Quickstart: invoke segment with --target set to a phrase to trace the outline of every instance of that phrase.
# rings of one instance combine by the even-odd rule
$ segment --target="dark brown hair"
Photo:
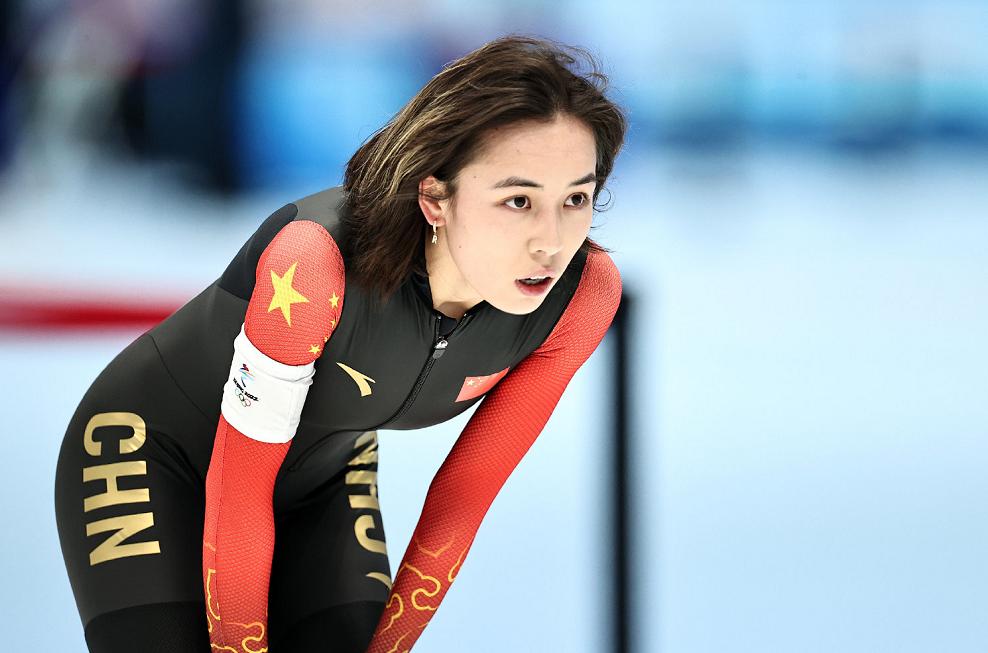
[[[350,263],[347,270],[363,285],[375,291],[380,299],[388,297],[413,271],[426,274],[422,248],[429,227],[418,204],[420,180],[432,175],[445,183],[447,194],[434,199],[455,197],[457,174],[479,154],[487,130],[524,120],[551,122],[558,113],[582,120],[595,135],[597,184],[593,194],[594,210],[599,210],[597,199],[624,141],[627,123],[623,110],[603,95],[609,82],[591,53],[584,49],[530,36],[510,35],[496,39],[444,66],[391,120],[364,142],[347,163],[344,179],[347,208],[341,218],[350,235]],[[609,251],[587,237],[580,251]],[[591,70],[582,74],[574,66],[582,55],[588,62]]]

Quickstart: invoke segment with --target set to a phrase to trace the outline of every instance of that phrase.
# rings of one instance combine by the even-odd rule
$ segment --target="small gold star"
[[[332,296],[329,299],[330,302],[333,308],[337,308],[338,304],[339,298],[334,291]]]
[[[331,319],[330,322],[331,326],[334,327],[335,327],[336,323],[336,321],[335,319]]]
[[[476,384],[475,383],[474,379],[470,379],[466,382],[468,386],[472,386]]]
[[[320,347],[317,345],[312,345],[309,350],[309,353],[318,354],[320,351]]]
[[[324,337],[324,343],[328,341],[328,337],[329,337],[328,335]]]

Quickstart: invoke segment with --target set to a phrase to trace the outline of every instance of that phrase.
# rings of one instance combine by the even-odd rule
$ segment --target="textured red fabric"
[[[213,650],[228,653],[260,653],[267,648],[267,600],[275,536],[272,504],[274,481],[290,445],[256,441],[239,432],[220,416],[206,480],[206,503],[203,539],[203,579],[207,602],[207,621]],[[252,344],[269,357],[287,365],[305,365],[317,359],[336,325],[344,301],[344,264],[336,243],[320,224],[302,220],[289,223],[275,237],[261,255],[256,270],[256,284],[245,314],[245,333]]]
[[[591,252],[575,294],[548,339],[495,386],[474,413],[432,481],[422,511],[395,578],[384,613],[377,626],[367,653],[399,653],[409,651],[432,617],[462,565],[485,514],[504,483],[541,432],[571,378],[598,345],[612,321],[620,301],[621,281],[616,267],[606,253]]]

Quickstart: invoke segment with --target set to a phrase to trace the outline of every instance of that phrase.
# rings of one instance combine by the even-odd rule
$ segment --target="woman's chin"
[[[526,315],[531,313],[538,309],[545,299],[545,295],[540,296],[530,296],[514,297],[507,300],[503,298],[493,301],[489,299],[487,301],[490,305],[499,310],[506,313],[516,315]]]

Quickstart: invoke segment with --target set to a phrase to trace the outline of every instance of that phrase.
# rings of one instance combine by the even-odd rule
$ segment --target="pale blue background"
[[[72,103],[101,97],[100,78],[52,67],[49,92],[0,180],[0,273],[5,287],[37,282],[74,292],[86,285],[116,295],[189,298],[216,277],[262,218],[286,201],[336,182],[347,155],[446,61],[502,32],[528,29],[594,48],[613,74],[617,95],[631,110],[632,130],[611,182],[614,206],[595,221],[637,302],[633,334],[633,397],[634,650],[653,652],[979,652],[988,650],[988,352],[988,135],[988,6],[976,2],[762,3],[623,4],[606,11],[589,3],[499,3],[481,11],[459,2],[380,3],[356,13],[304,3],[296,12],[275,12],[253,3],[263,23],[243,61],[242,164],[255,187],[223,201],[183,187],[179,165],[140,163],[82,143],[69,126]],[[462,571],[415,651],[603,651],[609,646],[608,458],[606,341],[568,390],[543,434],[494,502]],[[0,332],[3,529],[0,533],[0,606],[10,650],[83,651],[82,633],[58,548],[51,502],[55,456],[69,416],[94,376],[136,333],[64,334]],[[393,569],[397,567],[432,477],[462,426],[462,420],[421,432],[382,432],[380,492]]]

